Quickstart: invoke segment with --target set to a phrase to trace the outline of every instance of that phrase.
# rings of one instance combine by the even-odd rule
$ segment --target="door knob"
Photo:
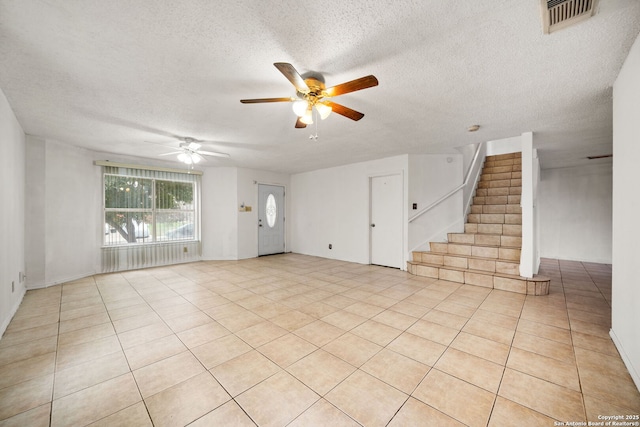
[[[371,227],[375,227],[375,223],[373,223],[372,222]]]

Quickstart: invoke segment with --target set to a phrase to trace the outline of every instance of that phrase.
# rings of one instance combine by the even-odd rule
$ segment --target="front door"
[[[402,218],[403,212],[402,175],[398,174],[371,178],[371,211],[370,215],[371,245],[371,264],[398,268],[402,268],[403,248],[402,249],[403,235]]]
[[[259,247],[258,252],[258,256],[283,253],[285,249],[284,230],[284,187],[279,186],[259,184],[258,189],[259,193],[258,222],[258,241]]]

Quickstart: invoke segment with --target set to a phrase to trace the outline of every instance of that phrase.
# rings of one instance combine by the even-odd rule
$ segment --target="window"
[[[267,221],[269,228],[273,228],[275,225],[277,214],[277,208],[275,198],[273,194],[269,194],[266,202],[265,211]]]
[[[158,243],[198,239],[198,212],[197,175],[150,170],[110,167],[104,167],[104,246]]]

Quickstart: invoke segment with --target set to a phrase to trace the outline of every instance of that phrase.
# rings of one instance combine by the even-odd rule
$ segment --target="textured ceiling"
[[[533,130],[543,169],[583,164],[587,156],[612,153],[612,86],[631,45],[640,31],[640,0],[601,0],[594,18],[550,35],[542,34],[539,0],[410,0],[401,2],[377,0],[326,0],[321,2],[236,0],[147,1],[101,0],[0,0],[0,85],[26,133],[98,151],[154,158],[178,146],[177,135],[212,141],[205,149],[230,153],[231,159],[212,159],[206,164],[297,172],[406,153],[445,153],[470,143],[505,138]],[[334,98],[338,102],[366,114],[356,123],[336,114],[305,129],[294,129],[295,118],[289,103],[243,105],[239,99],[295,96],[295,89],[272,64],[289,61],[301,73],[312,71],[323,73],[328,87],[373,73],[379,79],[379,86]],[[465,129],[474,123],[482,126],[478,132],[468,133]],[[309,139],[317,130],[318,140]]]

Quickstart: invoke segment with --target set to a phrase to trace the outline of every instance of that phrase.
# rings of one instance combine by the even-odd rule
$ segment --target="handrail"
[[[431,204],[421,210],[413,216],[408,219],[409,224],[410,223],[435,207],[452,196],[465,187],[468,183],[471,173],[474,168],[478,158],[482,145],[483,147],[484,141],[478,144],[473,160],[470,165],[466,173],[464,182],[454,189]]]
[[[463,183],[447,194],[434,202],[430,205],[420,211],[415,215],[408,219],[408,222],[412,222],[416,219],[435,207],[455,194],[459,191],[464,188],[465,184]]]

